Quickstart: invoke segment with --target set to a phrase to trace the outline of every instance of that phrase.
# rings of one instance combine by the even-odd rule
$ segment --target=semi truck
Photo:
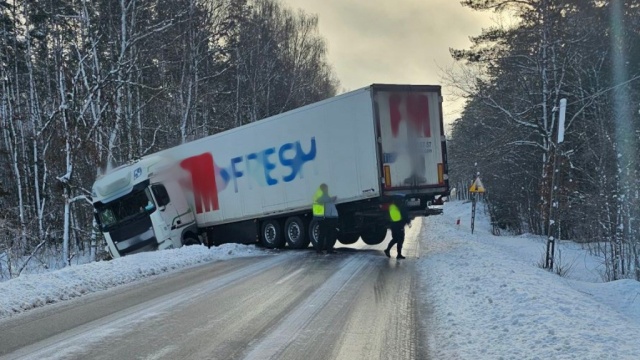
[[[351,245],[360,239],[368,245],[379,244],[384,240],[389,222],[387,207],[391,200],[403,201],[411,217],[432,215],[442,211],[431,207],[433,201],[449,194],[446,142],[443,126],[441,86],[435,85],[374,84],[369,86],[277,115],[151,154],[121,166],[98,178],[91,189],[94,214],[111,256],[118,257],[139,252],[203,243],[210,246],[230,242],[260,244],[269,248],[306,248],[318,242],[318,223],[312,216],[313,196],[321,184],[326,184],[339,212],[338,242]]]

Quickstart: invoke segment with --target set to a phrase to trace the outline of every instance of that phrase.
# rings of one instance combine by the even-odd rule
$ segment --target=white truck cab
[[[107,249],[113,258],[139,252],[160,249],[176,248],[186,244],[199,243],[198,233],[194,214],[188,205],[176,179],[167,176],[167,166],[171,162],[160,157],[149,157],[130,164],[124,165],[101,177],[93,184],[92,195],[96,220],[107,243]]]

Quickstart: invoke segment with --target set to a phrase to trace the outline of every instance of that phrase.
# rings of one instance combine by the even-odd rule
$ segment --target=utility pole
[[[546,251],[546,256],[545,269],[553,270],[554,265],[555,243],[556,237],[554,237],[557,227],[555,216],[557,216],[557,210],[559,201],[555,198],[556,182],[558,177],[556,173],[558,170],[557,162],[561,144],[564,139],[564,128],[567,99],[561,99],[560,102],[558,128],[557,138],[554,152],[552,177],[550,195],[548,230],[548,235]]]

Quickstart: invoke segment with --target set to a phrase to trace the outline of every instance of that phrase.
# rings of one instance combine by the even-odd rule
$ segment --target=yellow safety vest
[[[321,189],[318,189],[315,194],[313,198],[313,206],[312,210],[313,212],[313,216],[316,216],[323,217],[325,213],[325,209],[324,204],[318,202],[318,198],[322,197],[323,193]]]
[[[389,207],[389,214],[392,222],[398,222],[403,219],[400,211],[396,204],[391,204]]]

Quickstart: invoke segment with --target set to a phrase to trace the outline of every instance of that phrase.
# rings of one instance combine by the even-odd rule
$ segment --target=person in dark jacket
[[[324,249],[329,253],[335,253],[333,246],[337,237],[338,217],[338,212],[336,206],[335,207],[336,196],[330,196],[327,185],[322,183],[316,192],[313,199],[313,216],[319,222],[318,237],[318,247],[316,251],[321,254]]]
[[[397,259],[406,259],[402,254],[402,250],[405,234],[404,227],[411,222],[405,207],[403,201],[398,199],[394,199],[389,206],[388,210],[391,223],[390,227],[392,235],[392,239],[384,252],[387,257],[391,257],[390,252],[393,246],[397,244]]]

